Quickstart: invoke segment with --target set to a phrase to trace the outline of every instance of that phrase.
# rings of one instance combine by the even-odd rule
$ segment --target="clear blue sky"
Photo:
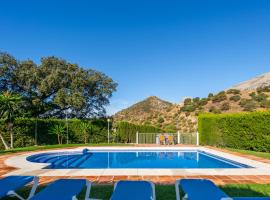
[[[111,105],[108,110],[111,113],[134,103],[151,95],[155,95],[172,102],[179,102],[185,96],[194,96],[204,97],[210,92],[217,92],[237,83],[263,73],[270,71],[270,0],[264,0],[162,0],[106,0],[69,0],[35,0],[29,1],[1,0],[0,25],[0,50],[9,52],[19,59],[29,58],[39,62],[39,57],[53,55],[61,57],[85,67],[91,67],[101,71],[112,77],[119,85],[118,90],[111,100]]]

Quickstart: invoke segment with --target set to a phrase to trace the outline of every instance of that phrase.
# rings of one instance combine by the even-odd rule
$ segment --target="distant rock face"
[[[114,115],[114,119],[118,121],[124,120],[127,121],[135,121],[143,123],[147,119],[158,113],[166,110],[170,108],[173,104],[169,102],[162,100],[155,96],[151,96],[146,99],[133,105],[130,107],[119,112]]]
[[[175,104],[162,100],[155,96],[152,96],[125,109],[117,113],[113,117],[115,122],[126,121],[136,124],[146,124],[155,126],[173,132],[178,130],[184,133],[191,133],[197,130],[197,115],[202,112],[223,113],[233,113],[237,112],[261,110],[270,109],[270,91],[264,91],[262,95],[258,93],[257,88],[270,85],[270,72],[257,77],[234,86],[231,88],[236,90],[228,90],[203,98],[196,98],[188,97],[189,101],[178,103],[180,104]]]
[[[257,88],[270,85],[270,72],[268,73],[266,73],[254,78],[249,80],[236,85],[232,87],[233,89],[244,90],[256,90]]]

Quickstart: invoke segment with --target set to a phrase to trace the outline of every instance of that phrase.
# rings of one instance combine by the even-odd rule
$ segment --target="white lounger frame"
[[[39,178],[35,176],[33,179],[33,185],[29,194],[27,198],[25,199],[14,191],[15,190],[10,190],[7,194],[7,196],[12,196],[16,197],[21,200],[27,200],[33,197],[37,188],[39,182]]]
[[[180,183],[180,180],[177,180],[175,184],[176,198],[176,200],[181,200],[179,187]]]

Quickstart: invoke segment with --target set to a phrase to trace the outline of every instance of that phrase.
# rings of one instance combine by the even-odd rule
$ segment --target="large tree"
[[[109,104],[109,99],[114,91],[116,91],[117,84],[109,77],[102,73],[91,69],[85,69],[77,65],[55,57],[46,57],[41,59],[41,63],[37,66],[32,60],[18,61],[9,54],[0,52],[0,92],[9,91],[21,95],[25,103],[24,104],[29,116],[58,117],[64,117],[67,112],[69,117],[86,118],[94,116],[103,116],[105,113],[105,106]]]

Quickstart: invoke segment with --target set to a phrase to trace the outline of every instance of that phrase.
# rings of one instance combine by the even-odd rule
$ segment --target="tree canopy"
[[[106,112],[104,107],[109,104],[109,99],[114,91],[116,91],[117,84],[109,77],[103,73],[92,69],[86,69],[81,67],[76,64],[67,62],[66,60],[55,57],[54,56],[41,58],[40,64],[37,64],[30,60],[19,61],[7,53],[0,52],[0,92],[11,92],[20,95],[24,101],[23,108],[28,116],[53,117],[64,117],[67,112],[70,117],[83,118],[87,118],[95,116],[104,116]]]

